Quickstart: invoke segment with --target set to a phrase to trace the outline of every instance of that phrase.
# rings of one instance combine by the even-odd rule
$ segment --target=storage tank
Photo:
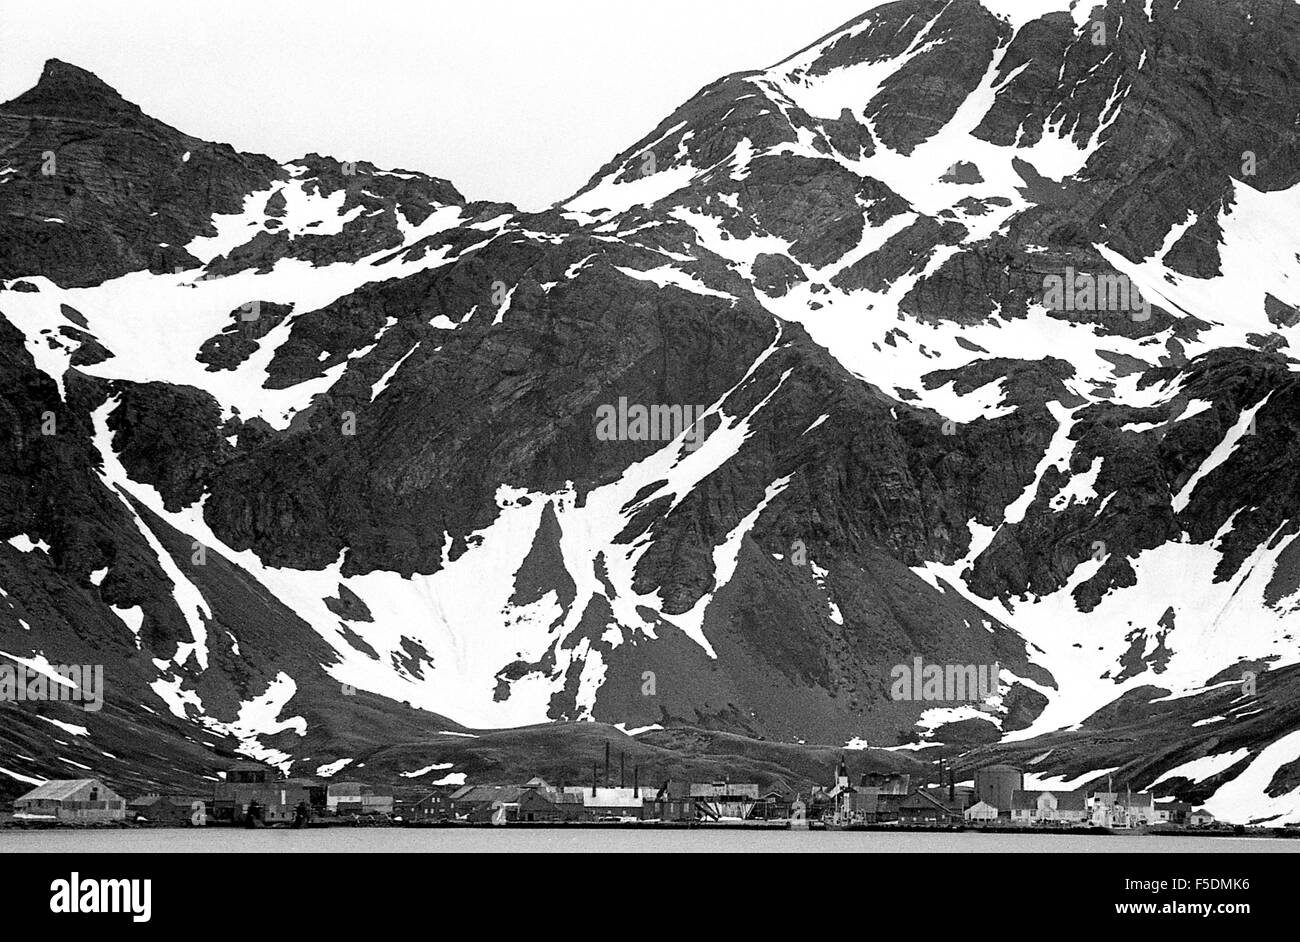
[[[1012,802],[1012,792],[1023,789],[1024,774],[1017,768],[1004,764],[997,764],[977,770],[974,777],[976,800],[986,802],[999,810],[999,817],[1009,816]]]

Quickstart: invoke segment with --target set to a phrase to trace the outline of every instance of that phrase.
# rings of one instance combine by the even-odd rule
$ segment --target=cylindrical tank
[[[977,770],[974,777],[976,800],[985,802],[998,809],[1000,816],[1010,815],[1013,791],[1023,790],[1023,772],[1007,764],[997,764]]]

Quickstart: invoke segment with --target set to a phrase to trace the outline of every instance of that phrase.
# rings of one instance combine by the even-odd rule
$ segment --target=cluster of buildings
[[[956,785],[950,772],[947,784],[914,785],[908,773],[865,772],[855,783],[842,756],[832,785],[802,793],[735,782],[699,783],[670,780],[655,788],[600,785],[594,775],[591,786],[552,785],[538,776],[521,785],[468,785],[427,794],[410,807],[397,801],[397,816],[407,823],[536,824],[622,821],[689,822],[816,822],[833,827],[881,825],[908,827],[1098,827],[1110,829],[1134,829],[1154,825],[1205,827],[1216,823],[1210,814],[1181,802],[1156,803],[1151,793],[1122,791],[1025,790],[1023,772],[1008,765],[994,765],[975,772],[974,785]]]
[[[313,820],[416,824],[543,824],[650,821],[667,823],[780,822],[798,826],[815,822],[832,827],[891,825],[906,827],[1096,827],[1126,830],[1150,826],[1205,827],[1216,823],[1208,813],[1181,802],[1156,803],[1150,792],[1025,789],[1023,772],[1009,765],[991,765],[975,772],[973,785],[957,785],[950,770],[946,784],[913,785],[909,773],[865,772],[855,785],[841,756],[832,786],[796,793],[751,783],[666,781],[658,786],[642,787],[638,769],[632,785],[613,786],[601,783],[593,770],[591,785],[554,785],[537,776],[520,785],[472,785],[436,787],[399,793],[358,782],[324,783],[314,779],[285,777],[260,763],[236,762],[207,796],[169,796],[152,793],[127,801],[96,779],[45,782],[13,802],[16,819],[82,824],[142,821],[157,825],[305,825]]]
[[[1151,792],[1115,791],[1109,784],[1106,790],[1025,790],[1023,772],[1011,766],[1000,764],[976,770],[970,804],[964,810],[965,821],[977,824],[1009,823],[1016,826],[1093,827],[1123,830],[1161,825],[1188,827],[1205,827],[1217,824],[1212,815],[1185,802],[1157,802]]]
[[[523,785],[466,785],[439,796],[429,796],[410,820],[436,820],[452,822],[507,824],[632,821],[686,822],[731,820],[746,821],[788,820],[797,806],[803,807],[797,798],[778,789],[763,791],[757,783],[698,783],[670,780],[657,787],[625,786],[577,786],[553,785],[538,776]]]
[[[973,785],[956,785],[950,771],[948,784],[912,788],[908,774],[864,774],[858,786],[851,785],[845,764],[841,761],[835,786],[827,793],[831,799],[830,819],[837,824],[896,824],[904,826],[973,827],[1084,827],[1126,830],[1161,825],[1188,827],[1207,827],[1217,823],[1209,813],[1182,802],[1156,803],[1150,792],[1025,789],[1023,772],[1004,763],[976,770]]]
[[[395,798],[391,790],[354,781],[326,782],[313,778],[281,777],[277,771],[255,762],[240,762],[227,770],[224,780],[216,784],[206,811],[209,822],[219,824],[248,824],[253,817],[263,824],[305,824],[312,819],[337,818],[387,820],[395,811]]]
[[[391,791],[357,782],[324,783],[316,779],[282,777],[276,770],[254,762],[238,762],[230,767],[209,793],[184,795],[144,794],[128,801],[97,779],[48,781],[14,800],[15,820],[67,824],[94,824],[132,822],[177,826],[217,824],[300,824],[325,817],[387,820],[394,815],[396,800]]]

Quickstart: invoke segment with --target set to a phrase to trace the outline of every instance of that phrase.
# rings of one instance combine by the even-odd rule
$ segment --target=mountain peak
[[[98,86],[112,91],[110,87],[91,71],[56,58],[46,59],[38,86],[48,86],[54,84],[80,84],[90,86]]]
[[[143,115],[139,108],[126,100],[114,89],[92,72],[61,60],[52,58],[46,61],[40,79],[34,87],[1,106],[0,110],[12,114],[117,122],[126,117]]]

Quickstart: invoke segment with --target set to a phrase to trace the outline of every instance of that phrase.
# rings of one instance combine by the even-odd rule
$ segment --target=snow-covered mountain
[[[703,729],[767,763],[758,774],[804,776],[797,743],[892,747],[877,763],[956,754],[959,769],[1010,758],[1044,781],[1113,780],[1205,802],[1223,819],[1300,820],[1300,711],[1295,705],[1300,619],[1300,360],[1300,7],[1291,0],[1043,0],[900,0],[878,6],[775,66],[710,84],[547,213],[467,200],[445,179],[311,155],[286,165],[199,140],[151,119],[91,74],[52,59],[36,88],[0,107],[0,407],[0,654],[27,665],[104,664],[105,709],[0,704],[0,787],[87,765],[111,778],[169,781],[209,773],[231,749],[299,768],[476,774],[469,733],[531,755],[511,728],[583,720],[635,728],[648,765],[711,751],[682,732]],[[983,703],[894,699],[891,672],[920,658],[927,664],[1000,665],[998,691]],[[576,742],[591,726],[556,725]]]

